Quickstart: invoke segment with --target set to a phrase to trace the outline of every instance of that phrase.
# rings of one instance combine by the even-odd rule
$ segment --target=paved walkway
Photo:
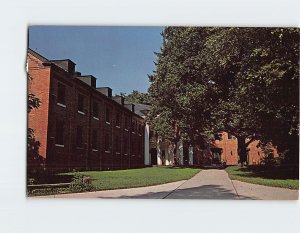
[[[234,199],[252,199],[275,200],[298,200],[298,190],[291,190],[287,189],[270,187],[246,183],[229,179],[228,174],[223,170],[212,169],[210,170],[203,170],[190,179],[161,185],[152,186],[137,188],[102,191],[79,193],[66,194],[47,196],[45,198],[53,197],[56,198],[140,198],[147,199],[145,198],[158,199]]]

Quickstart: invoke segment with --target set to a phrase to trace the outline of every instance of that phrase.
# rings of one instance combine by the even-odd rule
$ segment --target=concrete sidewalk
[[[204,170],[199,173],[195,176],[184,183],[179,187],[168,195],[166,198],[173,199],[238,199],[238,196],[232,183],[227,174],[224,170],[210,169],[212,170]]]
[[[225,170],[212,169],[210,170],[203,170],[190,179],[176,182],[159,185],[138,188],[124,189],[101,191],[80,193],[62,194],[58,195],[44,196],[45,199],[50,197],[55,198],[132,198],[155,199],[230,199],[234,200],[243,199],[249,199],[256,200],[254,199],[271,200],[298,200],[299,191],[265,186],[246,183],[234,180],[232,181]]]

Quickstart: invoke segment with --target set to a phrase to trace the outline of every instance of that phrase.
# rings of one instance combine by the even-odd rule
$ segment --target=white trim
[[[117,152],[115,153],[119,155],[120,153],[121,152]]]
[[[66,105],[61,103],[57,102],[57,105],[61,107],[66,108]]]
[[[129,130],[125,128],[124,130],[127,131]]]
[[[111,123],[106,121],[106,124],[110,125]]]
[[[98,149],[92,149],[93,152],[98,152]]]
[[[99,121],[99,118],[97,117],[92,116],[94,117],[92,118]]]
[[[64,148],[64,145],[59,144],[55,144],[56,147],[59,147]]]
[[[120,126],[116,125],[116,128],[122,128]]]
[[[105,151],[105,153],[112,153],[109,151]]]
[[[82,115],[85,115],[85,113],[79,110],[77,112]]]

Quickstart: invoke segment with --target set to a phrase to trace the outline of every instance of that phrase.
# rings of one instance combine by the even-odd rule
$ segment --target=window
[[[125,137],[123,143],[125,144],[123,146],[124,154],[128,154],[128,139],[126,138]]]
[[[79,112],[84,113],[84,96],[80,94],[78,96],[78,110]]]
[[[92,133],[92,149],[97,150],[98,149],[97,136],[97,130],[93,130]]]
[[[232,134],[228,133],[228,139],[233,139],[234,137]]]
[[[116,153],[120,153],[120,138],[121,137],[117,136],[116,135],[115,142]]]
[[[135,147],[133,139],[131,142],[131,155],[135,155]]]
[[[120,128],[120,114],[118,111],[116,114],[116,126],[119,126]]]
[[[56,123],[56,129],[55,144],[60,145],[64,145],[64,122],[60,120],[57,120]]]
[[[231,156],[233,155],[232,151],[230,152]]]
[[[128,116],[125,116],[125,129],[128,130],[128,129],[129,123],[128,125],[129,121]]]
[[[139,124],[138,129],[139,134],[142,134],[142,125]]]
[[[93,101],[93,117],[98,119],[99,117],[98,107],[98,103],[95,101]]]
[[[222,138],[222,134],[214,134],[214,139],[217,140],[221,140]]]
[[[135,129],[136,123],[133,119],[132,122],[132,126],[131,124],[132,130],[132,132],[135,132]]]
[[[109,123],[110,123],[110,110],[107,106],[106,108],[106,122]]]
[[[83,130],[82,126],[77,126],[77,132],[76,143],[77,147],[82,148],[83,148]]]
[[[104,146],[106,152],[110,152],[110,146],[111,148],[110,143],[110,135],[109,134],[105,134],[105,140],[104,144],[105,148]]]
[[[61,84],[62,83],[58,83],[57,99],[57,103],[61,104],[59,105],[64,105],[64,107],[66,103],[65,96],[65,85]]]

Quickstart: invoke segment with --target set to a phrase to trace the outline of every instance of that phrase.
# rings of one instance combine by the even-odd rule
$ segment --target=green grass
[[[225,169],[232,180],[237,180],[250,183],[268,186],[279,187],[284,188],[295,189],[299,189],[299,177],[297,169],[285,168],[275,167],[271,168],[267,168],[262,166],[243,167],[234,166],[230,166]]]
[[[188,179],[192,177],[200,171],[200,169],[194,168],[163,167],[147,167],[149,168],[131,169],[125,170],[103,171],[84,171],[78,173],[91,177],[93,186],[95,191],[104,190],[121,189],[128,188],[141,187],[161,184],[184,180]],[[73,172],[58,174],[54,176],[48,177],[49,179],[47,181],[47,177],[43,177],[43,183],[49,183],[50,180],[55,180],[55,183],[66,182],[67,180],[71,180],[75,173]],[[30,196],[45,195],[65,193],[69,193],[72,192],[68,189],[57,189],[59,188],[49,190],[45,189],[35,190],[35,192],[28,194]]]
[[[148,167],[150,168],[132,169],[127,170],[105,171],[88,171],[80,172],[80,174],[86,175],[92,177],[92,183],[96,190],[105,190],[118,189],[140,187],[161,184],[183,180],[190,178],[200,171],[200,169],[190,168],[182,168],[160,167]],[[75,173],[66,173],[63,175],[72,175]]]

